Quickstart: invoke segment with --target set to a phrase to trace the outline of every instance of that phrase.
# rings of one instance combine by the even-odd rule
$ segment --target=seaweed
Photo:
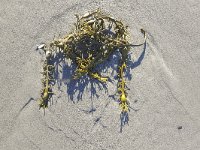
[[[44,62],[43,71],[42,73],[44,77],[42,81],[43,88],[41,92],[41,98],[37,101],[39,101],[39,107],[44,109],[48,107],[48,104],[53,94],[54,94],[52,88],[54,84],[54,70],[55,66],[52,60],[53,60],[56,54],[60,53],[64,56],[65,60],[69,59],[76,65],[76,69],[73,76],[73,79],[78,79],[83,76],[87,75],[101,82],[105,83],[108,81],[108,77],[104,77],[96,70],[97,65],[101,64],[107,60],[114,52],[119,51],[121,54],[121,59],[118,65],[118,89],[119,99],[118,99],[121,110],[121,116],[126,116],[125,118],[120,120],[125,120],[124,123],[128,122],[129,101],[127,100],[126,83],[124,77],[124,73],[126,69],[127,65],[128,58],[128,54],[131,48],[132,47],[144,45],[146,41],[146,35],[145,31],[141,28],[141,32],[144,36],[144,41],[139,44],[131,44],[127,39],[128,31],[126,27],[122,22],[104,14],[99,9],[93,12],[88,13],[83,16],[76,15],[77,20],[74,31],[73,31],[62,38],[54,40],[48,45],[44,44],[38,48],[42,49],[46,55],[46,59]]]

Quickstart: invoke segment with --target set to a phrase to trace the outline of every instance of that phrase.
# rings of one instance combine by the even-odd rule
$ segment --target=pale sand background
[[[61,149],[72,150],[72,149],[117,150],[200,150],[200,31],[200,0],[132,0],[82,0],[0,0],[0,67],[1,71],[0,76],[1,90],[0,97],[0,149],[18,150],[39,149],[46,149],[51,150]],[[100,7],[104,12],[108,13],[124,22],[128,25],[131,32],[132,41],[136,43],[141,41],[142,37],[139,31],[143,27],[148,33],[148,37],[147,46],[144,57],[139,55],[144,51],[142,47],[132,51],[131,56],[134,63],[130,72],[133,75],[131,80],[127,80],[129,88],[128,95],[132,107],[139,109],[137,112],[131,110],[130,117],[129,126],[125,126],[122,133],[119,133],[120,122],[119,117],[120,111],[117,103],[107,96],[115,93],[116,87],[116,80],[112,83],[108,83],[108,94],[103,90],[98,90],[98,86],[96,87],[99,98],[94,97],[91,101],[91,81],[84,90],[82,101],[73,104],[67,94],[67,86],[63,84],[61,88],[63,91],[58,99],[59,93],[54,98],[54,104],[46,110],[45,117],[42,110],[38,111],[38,106],[36,102],[32,100],[27,104],[28,100],[32,97],[36,100],[39,96],[39,91],[41,87],[40,81],[41,77],[40,73],[42,64],[41,60],[42,56],[35,51],[36,45],[42,42],[47,42],[52,40],[54,36],[63,35],[71,30],[75,21],[74,13],[82,14]],[[91,113],[87,113],[91,108],[91,102],[96,110]],[[182,129],[177,128],[182,125]]]

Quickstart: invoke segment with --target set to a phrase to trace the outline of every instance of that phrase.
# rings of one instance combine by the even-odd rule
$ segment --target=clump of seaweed
[[[70,59],[76,65],[76,69],[72,79],[78,79],[83,76],[87,75],[104,83],[106,83],[109,77],[104,77],[100,75],[100,73],[96,71],[96,67],[108,59],[108,57],[118,50],[121,54],[121,59],[118,65],[119,66],[118,73],[118,85],[119,101],[119,105],[121,109],[121,115],[126,114],[129,110],[129,103],[127,99],[126,84],[123,74],[126,68],[127,64],[128,54],[131,48],[131,47],[144,45],[146,41],[146,36],[145,32],[142,28],[141,31],[144,36],[144,41],[140,44],[130,44],[127,39],[128,32],[127,31],[127,27],[122,22],[115,19],[104,14],[99,10],[86,14],[83,16],[76,15],[77,20],[74,31],[70,33],[62,38],[52,41],[48,46],[44,45],[40,48],[44,50],[46,56],[46,60],[45,60],[42,73],[44,77],[42,81],[43,85],[43,88],[41,92],[41,97],[39,100],[39,106],[45,108],[47,107],[50,100],[53,94],[52,87],[54,84],[54,79],[53,75],[54,69],[54,65],[51,61],[56,54],[57,53],[62,53],[66,59]],[[127,120],[127,118],[124,119]]]

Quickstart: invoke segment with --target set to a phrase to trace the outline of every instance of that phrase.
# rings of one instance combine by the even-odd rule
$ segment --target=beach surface
[[[200,1],[196,0],[123,0],[34,0],[0,0],[0,85],[0,150],[91,150],[200,150],[200,18]],[[142,47],[132,48],[129,57],[129,62],[126,77],[128,89],[128,99],[132,108],[129,113],[129,122],[125,125],[120,134],[120,110],[119,105],[111,95],[115,94],[117,89],[116,70],[117,66],[115,64],[119,58],[112,57],[105,65],[108,71],[103,70],[103,74],[110,77],[110,81],[105,86],[87,77],[80,81],[71,81],[70,65],[64,66],[64,72],[57,75],[58,81],[54,87],[56,94],[53,98],[52,103],[46,110],[39,109],[37,100],[40,96],[41,84],[41,73],[44,56],[36,49],[38,44],[51,42],[56,37],[62,37],[73,30],[76,19],[75,14],[83,15],[99,8],[104,12],[128,25],[131,43],[139,43],[144,39],[139,29],[143,28],[147,33],[147,39],[146,48]]]

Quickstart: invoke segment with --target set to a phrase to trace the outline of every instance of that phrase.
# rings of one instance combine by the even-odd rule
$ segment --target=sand
[[[197,0],[168,0],[164,1],[156,0],[150,0],[146,1],[142,0],[85,0],[81,1],[75,0],[39,0],[35,1],[27,0],[0,0],[0,70],[1,68],[0,79],[1,86],[0,93],[0,150],[26,150],[30,149],[53,150],[59,150],[63,149],[68,150],[126,150],[200,150],[200,52],[200,2]],[[122,21],[129,26],[130,36],[131,43],[138,43],[142,40],[142,36],[139,31],[141,27],[146,30],[148,35],[147,43],[145,51],[142,47],[132,49],[127,78],[127,84],[130,89],[128,92],[128,98],[133,108],[138,111],[131,110],[129,114],[129,124],[123,127],[123,132],[120,134],[120,111],[118,103],[108,96],[116,93],[116,66],[108,62],[107,67],[109,71],[106,75],[110,75],[113,82],[109,82],[106,88],[85,77],[85,83],[76,82],[72,81],[68,82],[70,73],[65,67],[65,74],[58,78],[63,78],[60,86],[56,84],[55,89],[57,92],[53,99],[53,103],[45,112],[45,117],[43,110],[38,109],[37,100],[41,86],[42,55],[36,50],[37,44],[44,42],[50,42],[54,37],[62,36],[69,32],[73,29],[73,24],[76,20],[74,14],[85,14],[86,12],[95,10],[101,8],[106,13]]]

